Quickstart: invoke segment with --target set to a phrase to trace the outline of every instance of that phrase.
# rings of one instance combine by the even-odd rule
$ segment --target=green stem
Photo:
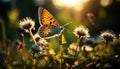
[[[21,38],[22,46],[23,50],[25,50],[24,43],[24,34],[22,32],[20,36]]]
[[[49,65],[49,64],[45,58],[43,58],[47,65]]]
[[[77,40],[77,45],[75,54],[75,58],[77,58],[77,57],[79,53],[79,51],[77,54],[78,47],[79,49],[79,45],[81,38],[80,36]]]
[[[63,50],[61,50],[61,69],[62,69],[62,64],[63,52],[62,54]],[[61,49],[63,48],[63,45],[60,45]]]
[[[0,18],[0,20],[2,31],[2,40],[5,41],[6,41],[6,33],[5,24],[2,18]]]
[[[29,33],[32,39],[35,44],[36,46],[37,44],[35,40],[31,31],[31,29],[29,29]]]
[[[108,41],[106,39],[106,46],[108,46]]]
[[[62,43],[62,33],[59,37],[59,42],[61,53],[61,58],[60,69],[62,69],[62,57],[63,55],[62,54],[63,50],[61,50],[63,46]]]

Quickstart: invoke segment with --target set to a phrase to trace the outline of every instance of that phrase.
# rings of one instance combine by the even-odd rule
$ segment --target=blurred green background
[[[36,30],[32,32],[35,33],[37,33],[36,32],[40,25],[39,26],[38,15],[38,7],[41,6],[45,8],[52,13],[55,18],[59,23],[61,25],[63,25],[67,23],[71,23],[69,25],[65,26],[67,32],[65,32],[65,35],[68,35],[68,33],[71,35],[67,36],[66,37],[66,38],[70,38],[67,40],[72,41],[71,39],[74,37],[72,31],[73,33],[74,28],[81,24],[87,26],[90,31],[91,36],[96,36],[101,33],[99,32],[108,29],[112,30],[118,35],[120,31],[120,24],[119,26],[120,20],[120,1],[118,0],[76,0],[76,2],[75,2],[72,0],[0,0],[0,40],[5,40],[9,39],[11,40],[18,39],[21,32],[24,32],[20,30],[18,25],[20,20],[26,17],[31,17],[34,21],[35,19],[36,25]],[[95,22],[98,26],[96,27],[90,22],[86,14],[88,13],[92,13],[94,14]],[[28,37],[28,35],[25,35],[25,37]]]

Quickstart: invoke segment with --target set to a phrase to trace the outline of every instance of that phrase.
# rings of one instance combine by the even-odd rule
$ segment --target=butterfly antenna
[[[72,23],[73,22],[69,22],[61,26],[65,28],[64,29],[69,33],[71,33],[71,31],[66,28],[65,27],[66,26]]]
[[[65,23],[65,24],[61,26],[64,27],[68,25],[71,24],[71,20],[70,22],[69,19],[65,19],[67,20],[65,21],[69,23]]]
[[[67,23],[63,25],[61,26],[64,27],[70,24],[71,23]]]
[[[69,19],[65,20],[69,23],[65,23],[65,24],[61,26],[65,28],[64,29],[69,33],[70,33],[73,32],[68,29],[64,27],[66,26],[72,23],[73,22],[69,21]]]

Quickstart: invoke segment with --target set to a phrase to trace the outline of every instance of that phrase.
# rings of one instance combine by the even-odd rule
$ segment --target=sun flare
[[[82,8],[86,2],[90,1],[88,0],[52,0],[52,1],[55,6],[62,7],[73,8],[77,10]]]

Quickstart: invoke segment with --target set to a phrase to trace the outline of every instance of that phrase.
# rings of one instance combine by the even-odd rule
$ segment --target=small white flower
[[[40,38],[37,42],[38,45],[47,45],[48,43],[44,38]]]
[[[37,43],[39,45],[44,44],[42,45],[47,45],[48,43],[45,39],[40,37],[38,33],[35,33],[37,34],[33,34],[35,35],[33,36]]]
[[[71,43],[73,44],[70,44],[69,48],[74,51],[79,51],[79,45],[78,47],[76,43]]]
[[[93,48],[89,46],[85,45],[81,47],[82,52],[83,51],[87,51],[88,52],[93,51]]]
[[[84,37],[89,37],[89,33],[87,32],[89,32],[88,28],[85,27],[81,25],[75,29],[73,33],[75,34],[75,36],[79,37],[77,38]]]
[[[33,35],[33,37],[37,43],[39,41],[41,37],[40,37],[38,33],[37,33]],[[32,40],[31,39],[31,41],[32,41]]]
[[[34,29],[35,23],[31,18],[27,17],[26,18],[20,21],[19,26],[19,27],[27,32],[30,30]]]
[[[100,39],[104,41],[114,41],[116,39],[116,35],[111,31],[109,30],[107,30],[103,32],[100,34]]]
[[[39,38],[38,36],[39,39],[37,41],[37,45],[33,44],[32,47],[33,52],[35,53],[40,52],[38,53],[42,54],[46,51],[48,50],[48,45],[47,47],[48,42],[43,38]],[[36,34],[36,36],[37,36],[37,35]]]

